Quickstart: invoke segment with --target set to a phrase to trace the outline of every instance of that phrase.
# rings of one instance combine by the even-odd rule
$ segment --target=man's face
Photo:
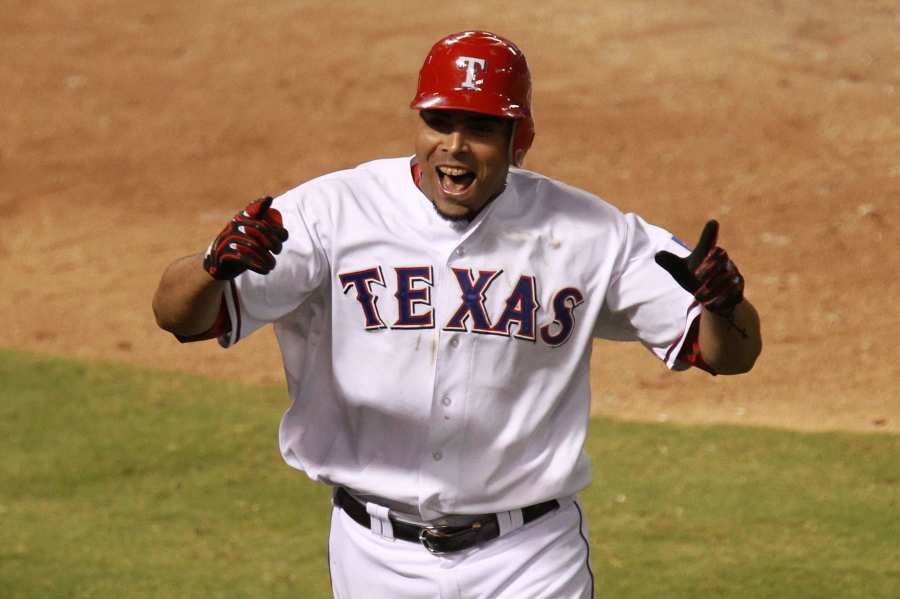
[[[438,214],[449,220],[470,220],[504,189],[510,163],[508,155],[513,120],[482,114],[456,110],[421,110],[417,129],[415,148],[421,174],[420,189],[431,200]]]

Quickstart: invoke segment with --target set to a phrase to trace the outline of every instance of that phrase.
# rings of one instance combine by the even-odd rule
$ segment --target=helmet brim
[[[463,93],[467,90],[455,89],[448,93],[440,92],[432,92],[417,95],[410,104],[410,108],[418,110],[459,110],[491,115],[503,118],[520,119],[527,119],[531,116],[524,107],[514,102],[508,96],[483,92],[475,94],[471,93]]]

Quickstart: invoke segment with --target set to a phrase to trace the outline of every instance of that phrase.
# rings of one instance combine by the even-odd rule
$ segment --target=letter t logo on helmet
[[[531,83],[530,72],[524,55],[518,47],[510,41],[492,33],[481,31],[467,31],[450,35],[439,41],[432,47],[420,70],[417,92],[409,107],[417,110],[440,109],[464,110],[513,119],[514,125],[510,145],[510,162],[517,166],[521,165],[534,137],[534,124],[531,107]]]
[[[484,81],[476,78],[476,72],[477,68],[484,70],[487,62],[483,59],[465,56],[461,56],[457,61],[457,65],[466,71],[465,80],[462,84],[463,88],[475,90],[480,90],[480,86]]]

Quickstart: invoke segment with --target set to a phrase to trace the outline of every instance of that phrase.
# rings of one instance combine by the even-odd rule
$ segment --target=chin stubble
[[[438,207],[435,201],[431,200],[430,201],[435,212],[443,219],[449,222],[458,223],[468,223],[478,215],[478,213],[493,202],[505,189],[506,187],[505,182],[503,186],[498,192],[491,196],[489,200],[476,212],[474,214],[470,212],[464,215],[450,215],[442,212]]]
[[[440,217],[446,221],[453,223],[467,223],[471,220],[470,215],[466,214],[462,215],[452,215],[444,213],[440,210],[435,202],[431,201],[432,206],[436,214]]]

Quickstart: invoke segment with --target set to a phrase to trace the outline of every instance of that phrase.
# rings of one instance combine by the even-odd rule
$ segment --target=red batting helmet
[[[515,119],[510,146],[510,160],[515,165],[520,165],[534,138],[534,125],[531,109],[531,79],[525,56],[515,44],[492,33],[481,31],[469,31],[449,35],[435,44],[426,58],[420,71],[417,92],[409,107],[420,110],[435,109],[456,109]]]

